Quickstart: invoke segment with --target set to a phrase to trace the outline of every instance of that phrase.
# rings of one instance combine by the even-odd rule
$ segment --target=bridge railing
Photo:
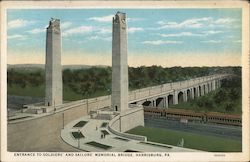
[[[178,89],[186,88],[190,86],[198,85],[215,79],[223,78],[229,75],[225,74],[223,75],[221,74],[215,74],[217,75],[213,75],[204,77],[200,77],[184,81],[181,81],[172,83],[168,83],[156,86],[149,87],[136,90],[132,91],[129,92],[129,101],[131,101],[135,100],[152,96],[157,95],[168,92],[172,92],[173,90]],[[111,95],[106,95],[108,96],[104,96],[88,99],[86,99],[74,101],[60,105],[57,107],[56,108],[58,109],[66,107],[69,105],[76,105],[87,104],[95,103],[100,101],[109,100],[111,99]]]
[[[147,97],[156,95],[164,93],[174,91],[172,90],[187,88],[191,86],[197,86],[204,83],[217,79],[220,79],[225,77],[229,75],[227,74],[214,74],[216,75],[212,75],[204,77],[200,77],[184,81],[181,81],[172,83],[168,83],[156,86],[155,86],[144,88],[137,90],[131,91],[129,94],[129,100],[134,100]]]
[[[229,75],[221,75],[217,74],[215,75],[214,75],[203,77],[196,78],[184,81],[181,81],[172,83],[168,83],[156,86],[149,87],[136,90],[132,91],[129,92],[129,101],[137,100],[140,99],[145,98],[156,95],[159,95],[163,93],[170,92],[176,89],[180,89],[189,87],[190,86],[201,84],[208,81],[220,78],[223,78]],[[111,99],[111,95],[107,95],[107,96],[96,97],[96,98],[85,99],[74,101],[53,107],[53,109],[63,109],[65,108],[78,106],[86,104],[92,104],[100,102],[105,100],[109,100]]]

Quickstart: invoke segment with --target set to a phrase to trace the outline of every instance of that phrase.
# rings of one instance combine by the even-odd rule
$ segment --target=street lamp
[[[89,99],[87,97],[86,101],[87,109],[87,114],[89,114],[89,101],[88,103]]]
[[[62,116],[63,128],[64,130],[64,113],[63,111]]]
[[[78,139],[78,147],[80,150],[80,130],[78,128],[78,136],[79,134]]]

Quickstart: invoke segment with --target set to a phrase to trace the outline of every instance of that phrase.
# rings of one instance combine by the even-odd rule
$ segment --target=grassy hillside
[[[241,141],[227,139],[218,137],[202,135],[185,132],[179,131],[175,131],[157,128],[139,126],[135,128],[128,131],[127,133],[129,133],[139,135],[147,136],[148,141],[156,142],[166,144],[177,146],[178,143],[183,137],[184,141],[184,147],[194,149],[212,152],[241,152],[242,148],[242,146]]]

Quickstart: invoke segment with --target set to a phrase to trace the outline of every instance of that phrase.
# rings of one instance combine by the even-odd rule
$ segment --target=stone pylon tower
[[[127,53],[127,30],[126,15],[125,13],[117,12],[117,13],[113,19],[112,44],[112,107],[114,111],[118,111],[121,112],[127,109],[128,109],[128,74]]]
[[[46,106],[54,106],[62,104],[62,78],[61,57],[61,37],[60,24],[60,20],[58,19],[54,19],[52,18],[49,23],[49,26],[47,27],[46,38],[46,61],[45,68],[46,82],[45,103]]]

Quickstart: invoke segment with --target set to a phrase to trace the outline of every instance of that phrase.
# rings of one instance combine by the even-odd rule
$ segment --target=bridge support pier
[[[191,92],[191,99],[194,99],[195,98],[194,89],[192,87]]]
[[[201,90],[201,96],[205,95],[205,90],[204,85],[202,85]]]
[[[207,84],[205,85],[206,93],[207,95],[209,92],[209,85]]]
[[[218,80],[219,85],[218,83],[219,88],[218,86],[219,89],[221,86],[221,80]]]
[[[187,98],[188,98],[187,94],[187,90],[184,90],[183,93],[183,101],[186,102],[187,102]]]
[[[164,97],[165,108],[168,108],[168,98],[166,97]]]
[[[174,105],[178,104],[178,91],[174,91],[174,96],[173,103]]]
[[[156,99],[152,99],[152,101],[151,102],[153,107],[156,107]]]
[[[199,87],[200,86],[196,87],[196,90],[197,98],[200,97],[200,92]]]

